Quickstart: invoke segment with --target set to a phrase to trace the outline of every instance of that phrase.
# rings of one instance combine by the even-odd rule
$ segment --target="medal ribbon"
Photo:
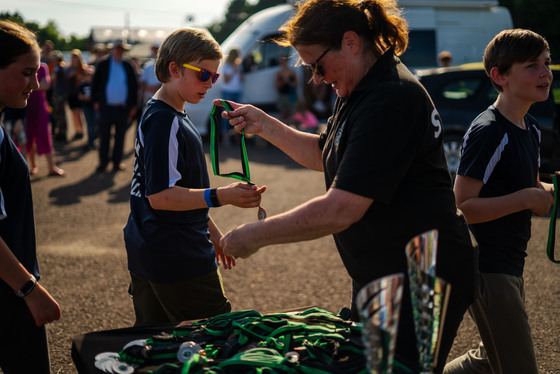
[[[249,167],[245,143],[244,131],[241,132],[240,149],[242,169],[242,173],[238,172],[234,172],[223,174],[220,173],[219,166],[219,146],[218,148],[219,140],[219,127],[221,119],[221,112],[216,105],[214,105],[210,114],[211,122],[210,150],[211,154],[211,159],[214,175],[225,177],[229,177],[244,181],[251,184]],[[232,111],[231,105],[224,100],[220,100],[224,106],[225,110]]]
[[[547,248],[547,254],[549,259],[556,264],[560,264],[560,260],[555,260],[554,257],[555,233],[556,229],[556,220],[558,212],[558,207],[559,203],[558,196],[558,184],[557,180],[559,175],[557,174],[553,174],[552,179],[554,186],[554,200],[549,227],[549,232]]]

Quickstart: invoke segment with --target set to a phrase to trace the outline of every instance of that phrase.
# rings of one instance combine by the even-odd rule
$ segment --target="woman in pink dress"
[[[35,152],[39,155],[45,154],[49,170],[49,176],[62,176],[66,173],[61,169],[57,167],[54,161],[53,146],[49,122],[49,115],[48,104],[45,91],[50,87],[50,78],[47,64],[41,63],[40,67],[37,73],[37,79],[40,85],[38,89],[33,91],[28,100],[25,129],[27,137],[27,149],[29,157],[30,167],[30,174],[33,175],[38,172],[38,167]]]

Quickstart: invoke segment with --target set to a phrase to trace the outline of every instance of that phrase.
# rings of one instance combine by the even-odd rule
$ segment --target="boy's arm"
[[[181,211],[200,209],[208,207],[204,195],[206,189],[192,189],[178,186],[174,186],[153,194],[147,196],[151,207],[158,210]],[[240,182],[236,182],[224,187],[217,188],[217,198],[221,205],[232,205],[243,208],[250,208],[259,207],[262,193],[266,190],[265,186],[258,188],[254,185]]]
[[[225,255],[221,246],[220,241],[223,236],[220,230],[211,218],[209,218],[208,225],[210,235],[210,239],[214,246],[216,254],[216,258],[218,263],[218,267],[222,262],[224,269],[232,269],[236,264],[234,257]]]
[[[547,214],[553,202],[553,197],[551,193],[544,188],[540,187],[522,189],[513,193],[497,197],[480,198],[479,194],[483,185],[482,181],[467,176],[457,175],[455,182],[454,191],[458,208],[462,211],[468,223],[471,224],[487,222],[493,220],[527,209],[540,216]]]

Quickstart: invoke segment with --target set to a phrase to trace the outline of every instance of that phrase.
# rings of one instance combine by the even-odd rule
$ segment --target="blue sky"
[[[66,36],[73,34],[79,37],[89,36],[91,26],[134,27],[155,27],[176,28],[190,26],[206,26],[211,23],[222,19],[231,0],[92,0],[0,0],[0,11],[12,13],[18,11],[27,22],[36,22],[41,26],[45,26],[48,20],[54,20],[58,26],[59,31]]]

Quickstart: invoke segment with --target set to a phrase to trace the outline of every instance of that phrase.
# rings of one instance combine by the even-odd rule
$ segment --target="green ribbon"
[[[219,168],[219,140],[221,116],[221,111],[218,106],[214,105],[210,114],[211,124],[210,146],[211,158],[214,175],[225,177],[229,177],[244,181],[251,184],[249,167],[245,143],[244,131],[241,132],[240,149],[241,154],[242,172],[234,172],[225,174],[221,174]],[[223,100],[220,100],[226,110],[231,111],[233,110],[227,101]]]
[[[558,212],[558,207],[559,203],[558,196],[558,184],[557,180],[558,178],[558,174],[553,174],[552,179],[554,187],[554,200],[549,227],[549,232],[547,248],[547,253],[548,257],[553,263],[560,264],[560,260],[555,260],[554,257],[555,233],[556,229],[556,220]]]

